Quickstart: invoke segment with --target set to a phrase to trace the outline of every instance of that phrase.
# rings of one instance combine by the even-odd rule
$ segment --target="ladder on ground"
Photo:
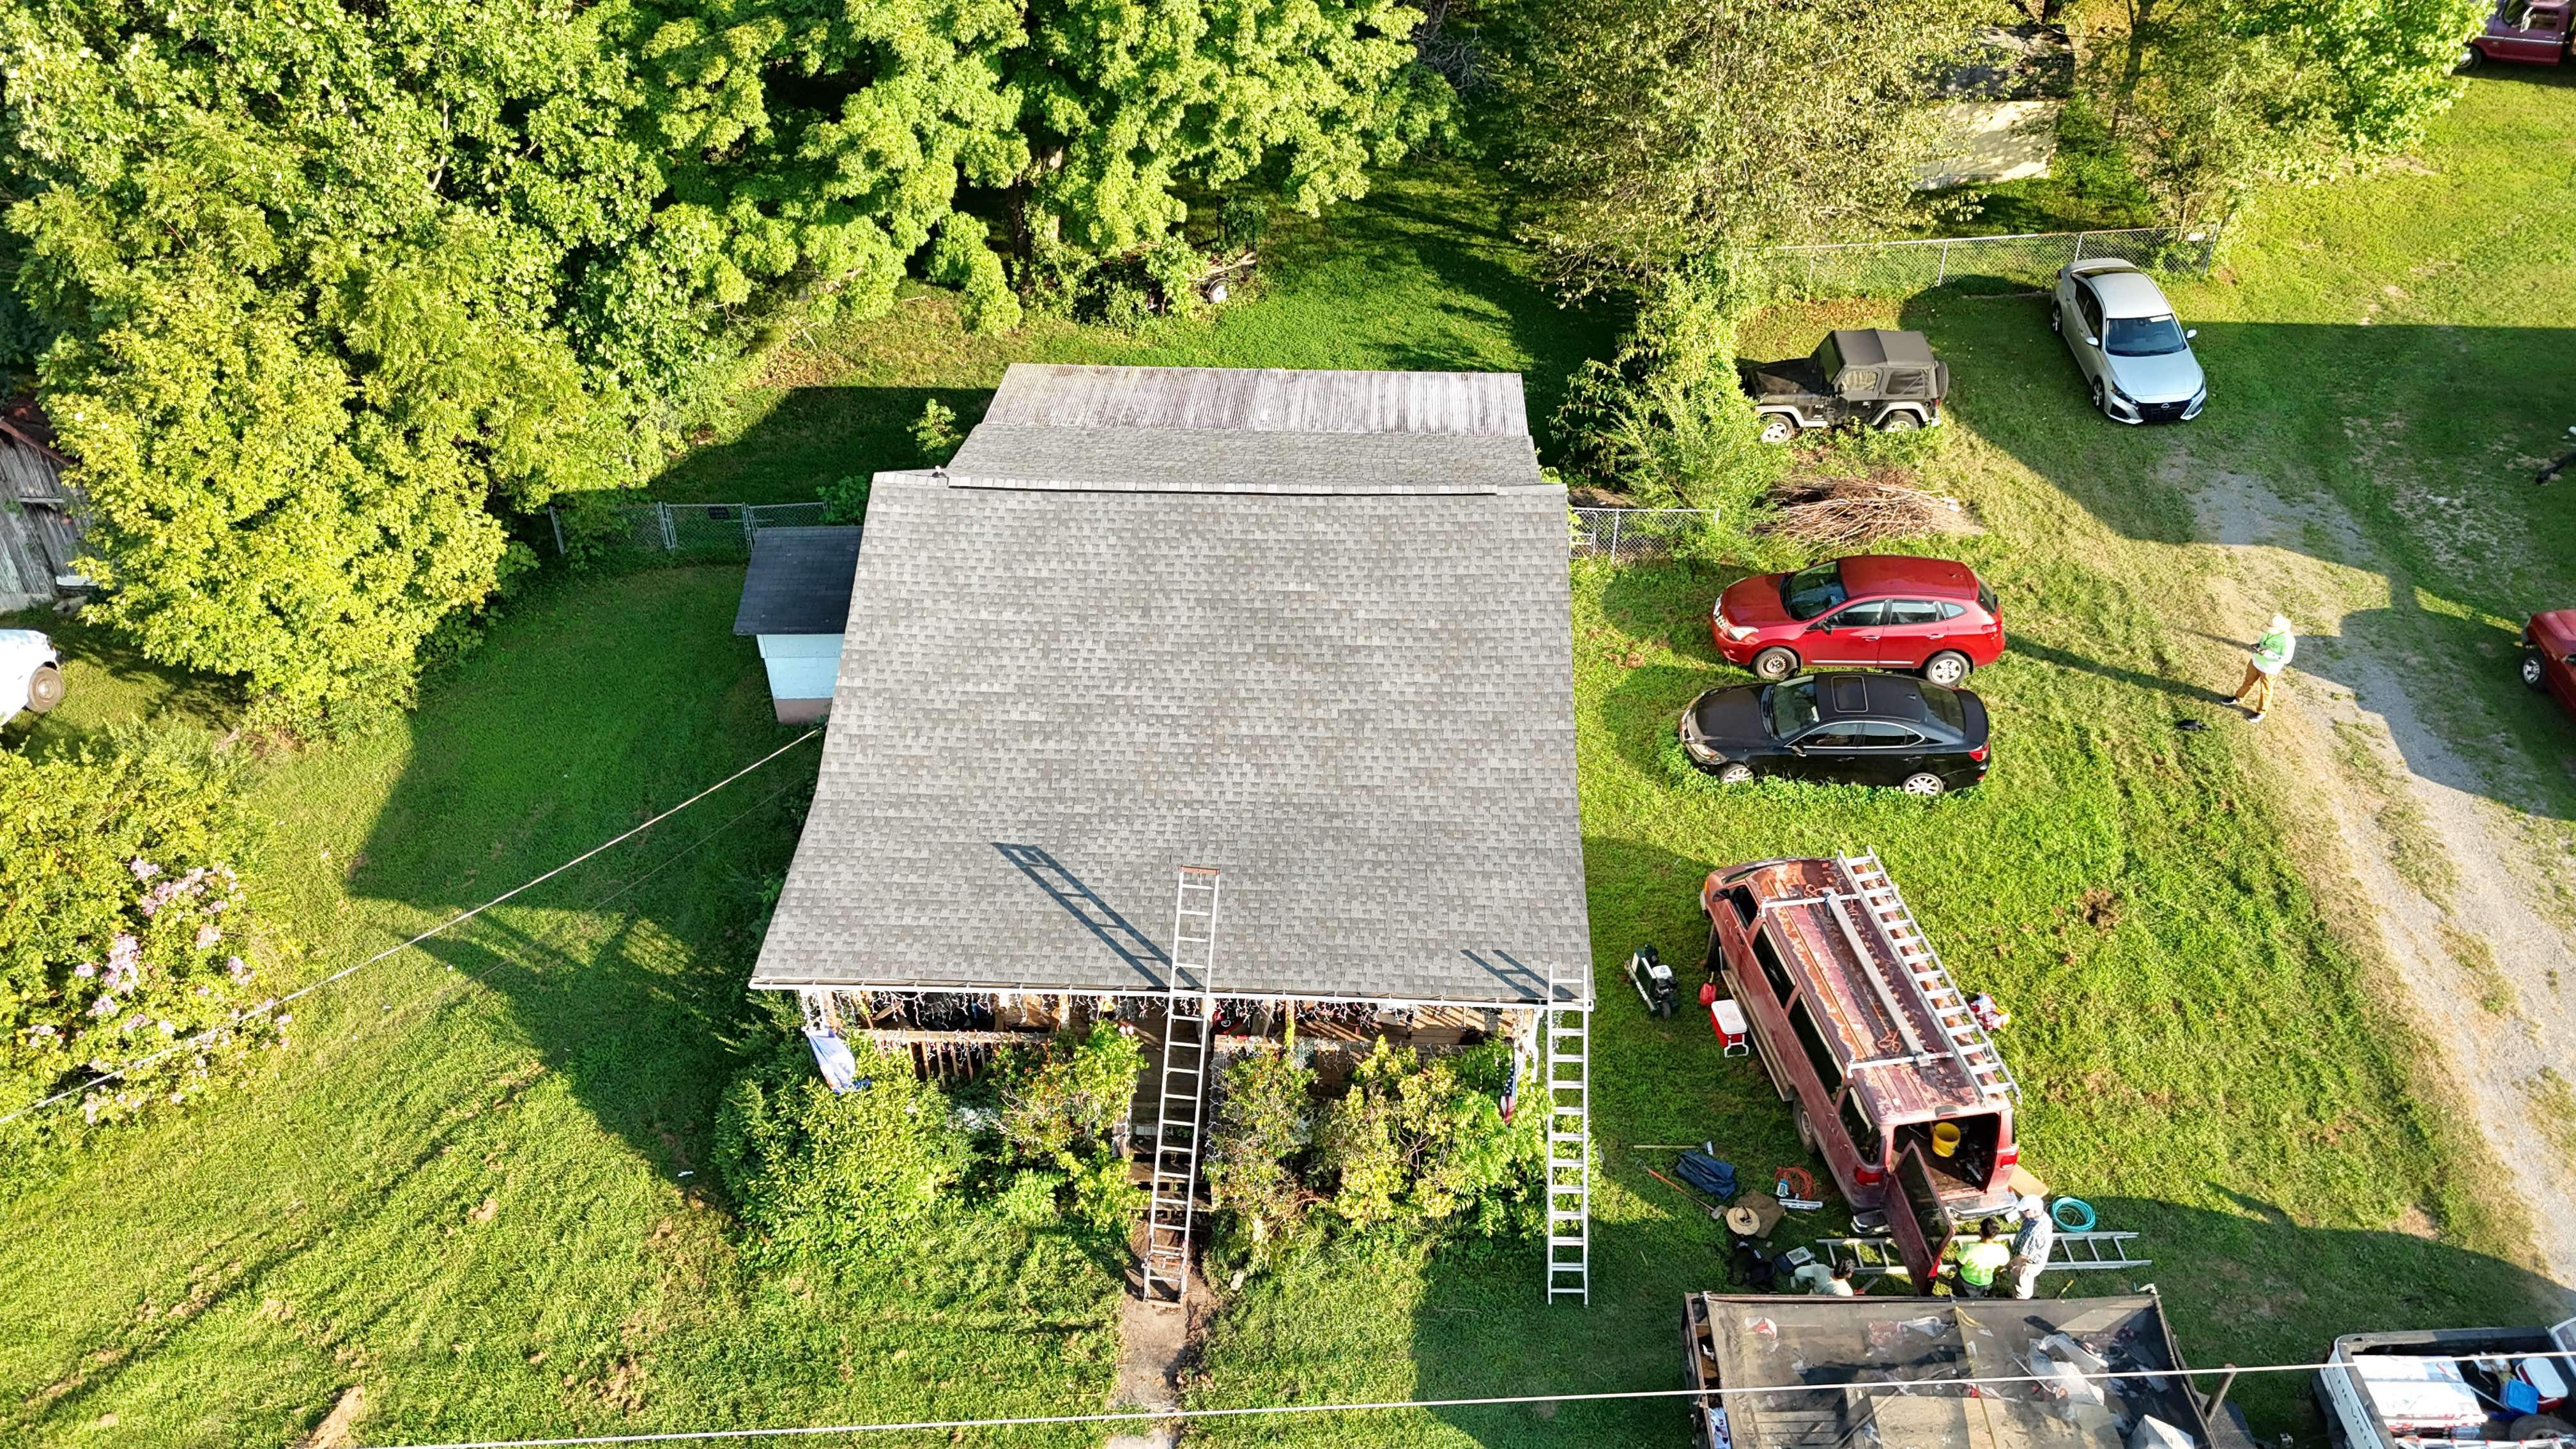
[[[2042,1272],[2119,1270],[2149,1266],[2152,1260],[2131,1255],[2130,1245],[2139,1235],[2134,1232],[2058,1232]],[[1812,1245],[1828,1264],[1851,1263],[1856,1277],[1865,1278],[1905,1271],[1902,1259],[1892,1237],[1825,1238]]]
[[[1179,868],[1168,988],[1162,1075],[1159,1089],[1146,1246],[1142,1265],[1143,1297],[1150,1303],[1176,1307],[1186,1299],[1195,1190],[1213,1012],[1212,977],[1220,877],[1215,868],[1186,866]]]
[[[1980,1024],[1877,857],[1874,852],[1842,858],[1840,862],[1863,909],[1878,926],[1942,1030],[1942,1047],[1956,1061],[1980,1095],[1992,1099],[2018,1095],[2018,1086],[1985,1028]]]
[[[1547,1285],[1550,1302],[1567,1295],[1588,1304],[1589,1135],[1588,1127],[1588,982],[1560,975],[1559,965],[1551,960],[1548,971],[1546,1005],[1542,1014],[1541,1079],[1546,1110],[1547,1192]]]

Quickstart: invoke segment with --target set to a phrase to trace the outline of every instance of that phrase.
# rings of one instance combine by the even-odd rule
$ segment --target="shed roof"
[[[736,635],[806,635],[843,633],[849,616],[853,575],[863,532],[858,526],[770,527],[754,533],[743,593],[734,626]]]
[[[1504,395],[1496,381],[1415,374],[1259,374],[1014,368],[951,474],[885,473],[875,481],[817,795],[756,970],[753,985],[1152,993],[1166,990],[1175,867],[1210,864],[1224,871],[1214,981],[1219,994],[1472,1004],[1537,1002],[1551,965],[1588,984],[1590,953],[1575,784],[1564,491],[1539,479],[1515,405],[1507,418],[1468,403]],[[1402,438],[1511,438],[1522,460],[1436,485]],[[1175,433],[1216,452],[1251,437],[1259,460],[1241,479],[1130,465],[1173,448]],[[1096,479],[995,477],[995,457],[1040,458],[1034,443],[994,428],[1046,431]],[[1393,438],[1395,480],[1368,488],[1365,444]]]

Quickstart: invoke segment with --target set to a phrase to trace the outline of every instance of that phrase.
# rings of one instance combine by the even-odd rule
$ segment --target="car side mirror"
[[[2186,329],[2184,335],[2187,341],[2196,339],[2197,335],[2197,329]]]
[[[1810,625],[1808,632],[1832,632],[1836,626],[1832,620],[1823,620]]]
[[[2086,335],[2083,339],[2085,345],[2090,346],[2099,346],[2098,338],[2091,335]]]

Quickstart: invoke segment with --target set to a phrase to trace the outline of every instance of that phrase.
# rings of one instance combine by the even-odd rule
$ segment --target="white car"
[[[63,700],[66,688],[57,651],[48,636],[32,629],[0,629],[0,724],[5,724],[22,709],[39,714],[48,712]]]
[[[2126,424],[2189,420],[2198,416],[2207,400],[2207,380],[2189,344],[2197,332],[2182,327],[2154,279],[2124,260],[2102,259],[2073,263],[2058,271],[2050,325],[2064,340],[2088,384],[2093,405],[2111,419]]]

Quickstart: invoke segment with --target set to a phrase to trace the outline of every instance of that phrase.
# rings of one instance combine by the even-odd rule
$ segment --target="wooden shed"
[[[93,586],[74,563],[81,551],[85,500],[61,478],[69,460],[50,446],[50,434],[38,417],[0,418],[0,613],[47,606],[78,596]]]
[[[765,528],[755,534],[734,633],[756,637],[768,677],[776,719],[783,724],[811,723],[827,716],[838,674],[862,530],[855,526]]]

